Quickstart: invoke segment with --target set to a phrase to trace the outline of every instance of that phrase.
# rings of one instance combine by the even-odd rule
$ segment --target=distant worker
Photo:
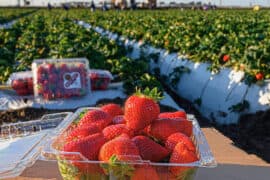
[[[135,0],[130,0],[130,5],[132,10],[135,10],[136,9],[136,5]]]
[[[102,9],[103,11],[107,11],[108,9],[106,0],[104,0],[103,3]]]
[[[50,10],[52,9],[52,6],[49,2],[47,6],[49,11]]]
[[[94,1],[92,0],[91,3],[90,7],[92,12],[94,12],[96,8],[95,5]]]
[[[63,9],[67,11],[69,10],[69,8],[68,4],[63,4]]]

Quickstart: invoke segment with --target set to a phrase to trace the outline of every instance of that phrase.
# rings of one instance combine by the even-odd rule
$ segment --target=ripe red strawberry
[[[86,126],[90,124],[95,124],[101,129],[102,129],[109,125],[112,121],[112,119],[110,115],[103,111],[99,110],[89,110],[82,118],[79,122],[78,126]]]
[[[24,80],[20,79],[16,79],[12,81],[11,85],[14,90],[18,90],[26,88],[25,87],[25,85]]]
[[[29,94],[29,93],[28,89],[20,89],[16,90],[16,93],[20,96],[24,96]]]
[[[34,79],[30,78],[25,79],[27,80],[27,88],[30,94],[33,94],[33,80]]]
[[[191,163],[199,160],[196,154],[196,152],[188,148],[189,147],[184,144],[186,143],[179,142],[175,147],[173,151],[170,159],[170,163]],[[173,166],[168,169],[172,172],[173,176],[174,174],[177,178],[182,179],[186,179],[188,175],[189,176],[191,175],[192,169],[191,167],[186,167],[182,166],[182,167]]]
[[[92,124],[90,125],[89,125],[85,127],[77,127],[70,132],[67,137],[66,140],[68,142],[76,140],[81,139],[90,135],[95,134],[101,132],[101,131],[98,126],[94,125],[96,124]]]
[[[149,94],[149,96],[143,95],[140,91],[135,94],[131,96],[126,100],[124,109],[125,109],[124,115],[124,119],[126,120],[127,127],[136,131],[140,130],[144,128],[148,125],[152,123],[155,119],[157,119],[160,112],[160,107],[152,97],[154,96],[152,95],[160,95],[157,93],[157,89],[153,89],[151,92],[148,88],[144,92],[145,94]]]
[[[126,123],[123,115],[118,115],[120,116],[115,116],[112,121],[114,125],[115,124],[125,124]]]
[[[158,117],[159,118],[182,118],[187,119],[187,116],[185,112],[183,111],[178,111],[174,112],[168,112],[160,113]]]
[[[116,125],[112,125],[108,126],[105,128],[104,128],[102,132],[105,138],[108,140],[114,139],[116,137],[124,133],[128,135],[129,137],[133,137],[134,135],[134,134],[133,130],[128,129],[125,124],[118,124]]]
[[[133,174],[133,177],[132,175],[131,180],[150,180],[148,179],[155,180],[160,180],[160,179],[156,171],[152,166],[146,165],[142,165],[138,167],[137,167]]]
[[[118,115],[122,115],[124,114],[122,109],[119,105],[112,103],[105,105],[101,107],[101,111],[102,110],[107,113],[113,117],[117,116]]]
[[[98,154],[102,146],[106,141],[104,137],[101,133],[97,133],[83,138],[78,140],[69,142],[65,144],[63,150],[67,152],[78,152],[89,160],[97,160],[98,158]],[[80,156],[76,155],[65,155],[68,160],[76,160],[72,163],[82,171],[88,172],[96,172],[97,170],[102,171],[100,167],[96,164],[90,165],[86,163],[81,162],[77,162],[75,161],[82,160]]]
[[[186,134],[185,127],[186,129],[186,124],[190,122],[189,121],[181,119],[166,119],[162,120],[158,120],[154,121],[151,125],[148,126],[146,130],[148,135],[152,136],[157,139],[164,142],[170,135],[179,132],[181,132],[187,135],[188,136],[190,136],[190,134]]]
[[[224,63],[225,62],[226,62],[230,60],[230,56],[228,55],[224,55],[222,59]]]
[[[168,137],[165,143],[165,147],[171,152],[172,152],[176,145],[180,142],[184,143],[188,148],[195,152],[196,151],[196,147],[195,146],[189,137],[188,138],[185,134],[178,132],[173,134]]]
[[[126,135],[122,135],[118,137],[117,137],[114,139],[110,141],[109,141],[102,146],[99,153],[99,160],[108,162],[113,155],[115,155],[116,156],[118,160],[127,161],[133,160],[136,159],[141,159],[138,148],[137,147],[135,143]]]
[[[258,80],[259,81],[264,79],[264,74],[261,72],[257,73],[255,76],[257,81]]]
[[[144,136],[137,136],[133,138],[132,139],[132,140],[136,145],[138,148],[140,152],[140,154],[143,160],[149,160],[153,162],[158,162],[160,161],[169,155],[169,151],[165,148],[159,144],[148,138]]]

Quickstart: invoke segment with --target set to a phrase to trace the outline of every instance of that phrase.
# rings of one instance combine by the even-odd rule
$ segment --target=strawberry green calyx
[[[132,165],[118,159],[117,155],[112,155],[110,159],[109,160],[108,164],[103,164],[101,165],[104,169],[107,175],[108,174],[114,174],[112,175],[116,177],[116,179],[123,180],[127,179],[127,177],[131,177],[132,176],[135,169]]]
[[[146,97],[152,99],[156,101],[159,101],[163,99],[165,97],[161,95],[163,94],[157,90],[159,89],[155,87],[156,88],[151,89],[148,87],[147,87],[142,91],[140,88],[136,87],[136,90],[135,95],[139,96],[140,97]]]

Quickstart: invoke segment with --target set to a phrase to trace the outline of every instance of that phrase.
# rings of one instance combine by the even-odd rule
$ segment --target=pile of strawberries
[[[22,96],[29,95],[33,94],[33,81],[32,77],[29,77],[25,78],[21,78],[12,80],[11,85],[12,89],[14,89],[18,95]]]
[[[94,90],[106,90],[111,81],[111,80],[110,76],[107,75],[103,73],[103,75],[101,69],[100,71],[96,71],[92,70],[93,71],[90,71],[89,75],[91,83],[91,89]]]
[[[45,63],[39,65],[37,69],[37,94],[48,100],[58,98],[69,98],[73,96],[81,96],[85,95],[88,89],[87,82],[88,84],[87,77],[87,70],[85,64],[81,63],[68,63],[70,64],[64,63]]]
[[[136,162],[148,161],[155,162],[178,163],[191,163],[199,160],[198,159],[195,146],[190,138],[192,134],[192,122],[188,121],[185,112],[181,111],[160,113],[160,108],[156,101],[152,98],[139,93],[131,96],[125,101],[124,112],[118,104],[107,104],[96,110],[88,110],[73,127],[65,138],[65,143],[62,150],[69,152],[78,152],[91,161],[101,161],[110,163],[115,162],[133,162],[128,169],[132,169],[132,173],[125,173],[129,178],[142,180],[147,179],[166,179],[154,166],[146,165],[135,166]],[[97,164],[83,163],[79,161],[74,161],[73,165],[77,167],[81,172],[90,173],[106,173],[106,169],[102,168]],[[165,176],[173,179],[180,178],[185,179],[191,167],[169,166]],[[120,175],[126,170],[122,168]],[[77,160],[75,156],[72,160]],[[113,167],[115,171],[115,166],[111,166]]]

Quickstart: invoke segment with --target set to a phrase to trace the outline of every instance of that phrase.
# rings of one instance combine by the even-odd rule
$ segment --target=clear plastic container
[[[147,179],[155,179],[153,174],[156,174],[160,177],[157,179],[175,179],[171,172],[173,168],[177,168],[177,170],[181,170],[187,173],[181,174],[183,179],[193,179],[194,176],[198,167],[216,167],[216,162],[211,152],[208,144],[203,133],[202,132],[197,121],[194,116],[188,114],[188,119],[192,121],[193,127],[193,132],[192,139],[197,149],[197,154],[200,160],[192,163],[181,164],[175,163],[154,163],[149,161],[139,160],[134,161],[130,162],[117,162],[112,165],[105,162],[97,161],[90,161],[78,152],[67,152],[61,151],[64,144],[64,140],[67,135],[72,127],[72,124],[68,127],[64,129],[55,137],[51,137],[42,152],[42,158],[49,160],[58,160],[58,164],[60,172],[63,178],[66,179],[84,178],[89,179],[130,179],[134,175],[135,171],[139,171],[139,173]],[[87,110],[92,110],[97,108],[80,108],[73,116],[73,121],[80,119],[80,115]],[[79,170],[74,164],[76,164],[83,168]],[[153,177],[148,177],[149,173],[153,175]]]
[[[34,76],[34,93],[35,97],[42,97],[47,100],[62,98],[69,98],[83,96],[90,92],[90,82],[88,74],[89,74],[89,61],[85,58],[72,58],[70,59],[45,59],[35,60],[32,65],[32,68]]]
[[[15,177],[21,174],[24,169],[32,165],[37,160],[40,155],[42,148],[47,141],[45,140],[51,135],[56,134],[64,128],[70,124],[71,118],[72,113],[64,112],[60,113],[44,115],[41,119],[24,122],[20,122],[14,123],[4,124],[0,126],[0,179],[4,178],[8,178]]]
[[[17,94],[21,96],[32,95],[33,95],[33,75],[32,71],[25,71],[21,72],[16,72],[11,74],[7,82],[8,86],[9,84],[13,90],[16,91]]]
[[[89,76],[91,81],[91,89],[94,90],[105,90],[109,87],[108,86],[113,78],[112,74],[109,71],[96,69],[91,69],[90,72]]]

